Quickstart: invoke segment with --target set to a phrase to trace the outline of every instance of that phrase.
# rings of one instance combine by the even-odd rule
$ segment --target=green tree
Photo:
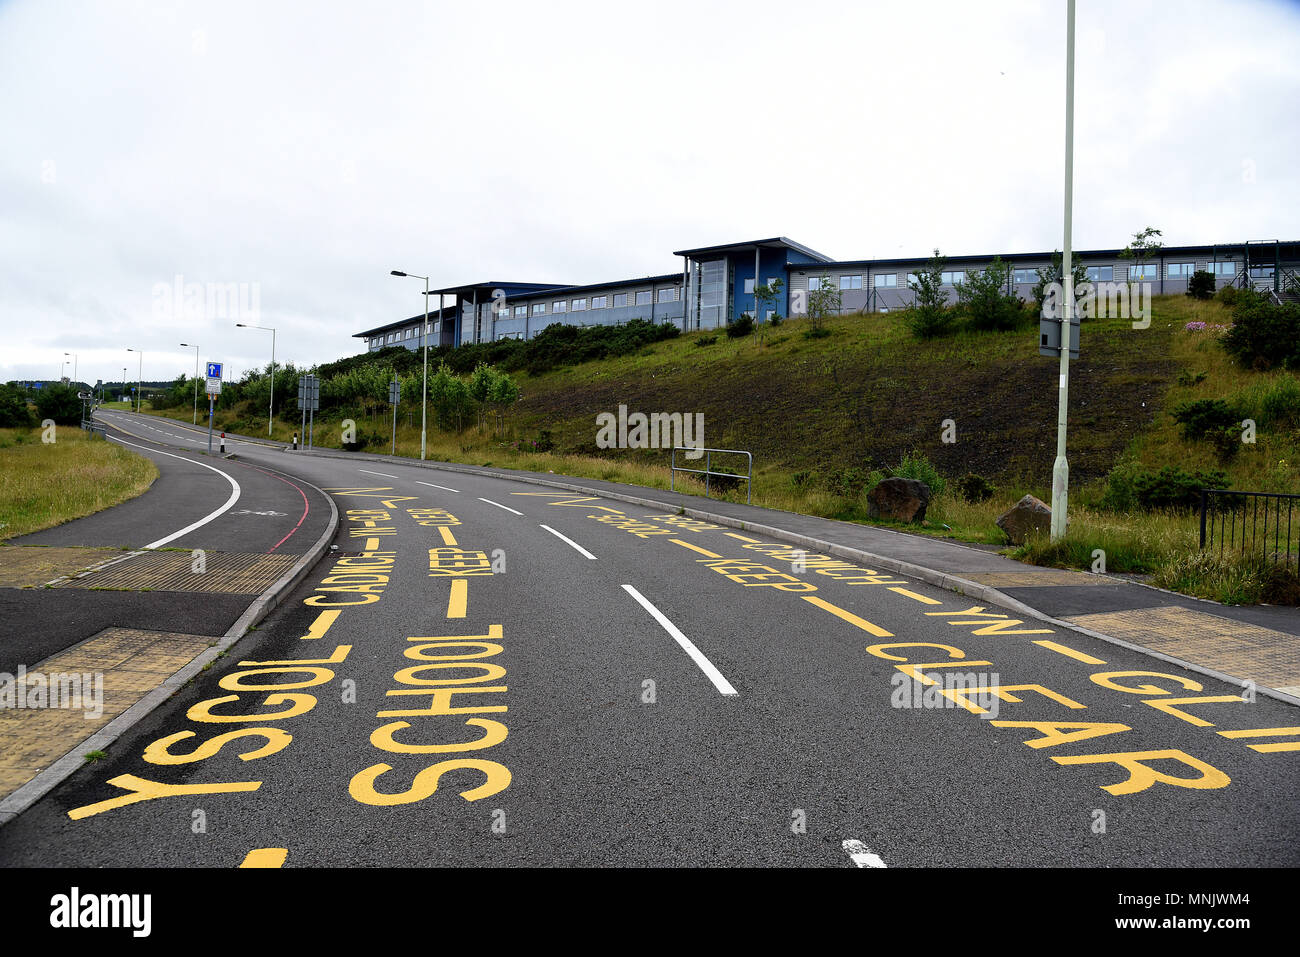
[[[81,422],[83,406],[76,389],[60,384],[47,384],[38,393],[36,404],[38,417],[42,420],[49,419],[60,425],[75,425]]]
[[[769,308],[773,310],[775,319],[779,314],[777,308],[783,289],[784,283],[781,278],[775,278],[770,283],[756,286],[754,292],[757,304],[755,320],[757,321],[765,309]]]
[[[1000,257],[996,257],[985,270],[971,269],[964,280],[957,288],[959,303],[973,329],[986,331],[1015,329],[1020,323],[1024,312],[1020,299],[1007,291],[1010,279],[1010,266],[1002,261]]]
[[[1132,260],[1140,273],[1147,260],[1163,247],[1163,242],[1154,238],[1162,235],[1162,231],[1149,226],[1134,234],[1133,239],[1119,254],[1120,258]]]
[[[500,372],[494,379],[487,399],[495,409],[498,426],[498,435],[504,435],[506,415],[510,407],[520,399],[520,391],[509,375]]]
[[[34,420],[27,401],[25,390],[13,384],[9,383],[0,387],[0,428],[26,428],[34,425]]]
[[[905,321],[916,338],[929,339],[947,334],[953,330],[954,314],[947,304],[947,293],[942,287],[942,273],[946,259],[936,247],[933,256],[923,269],[908,276],[908,286],[914,292],[913,301],[905,311]]]
[[[1063,286],[1064,278],[1063,253],[1058,250],[1053,253],[1050,267],[1036,269],[1038,280],[1031,291],[1035,301],[1035,312],[1037,316],[1042,317],[1048,294],[1048,286],[1054,283]],[[1076,291],[1088,281],[1086,268],[1078,259],[1072,259],[1072,270],[1073,285]],[[1076,308],[1074,315],[1080,314]]]
[[[807,317],[809,321],[810,331],[814,334],[821,334],[824,328],[825,320],[832,316],[839,315],[842,309],[842,293],[828,277],[822,276],[817,288],[808,290]]]

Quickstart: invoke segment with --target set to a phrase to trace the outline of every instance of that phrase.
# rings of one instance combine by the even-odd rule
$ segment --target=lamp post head
[[[247,327],[246,324],[242,323],[235,323],[236,328],[237,327]]]
[[[390,275],[401,277],[407,276],[407,273],[400,271],[396,270],[392,270]]]

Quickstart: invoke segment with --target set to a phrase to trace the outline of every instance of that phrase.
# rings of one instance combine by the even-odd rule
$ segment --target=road
[[[900,576],[822,559],[746,533],[615,501],[489,476],[303,454],[247,443],[231,446],[240,464],[296,475],[332,494],[341,518],[335,549],[260,628],[63,785],[0,830],[0,861],[18,866],[491,866],[1148,867],[1297,865],[1296,751],[1277,747],[1300,737],[1297,709],[1096,639],[1065,632]],[[190,429],[159,420],[113,413],[105,419],[179,450],[200,441]],[[216,480],[192,493],[194,513],[212,509],[224,493]],[[971,675],[965,691],[950,678]]]

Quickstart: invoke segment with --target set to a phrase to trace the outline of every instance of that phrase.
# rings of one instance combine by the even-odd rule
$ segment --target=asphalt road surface
[[[250,444],[231,446],[239,463],[299,476],[332,494],[341,515],[336,548],[266,622],[229,654],[0,833],[0,862],[37,866],[236,866],[245,861],[319,867],[464,865],[929,867],[936,866],[1296,866],[1300,805],[1295,799],[1300,718],[1295,708],[1146,657],[892,574],[821,559],[746,533],[614,501],[485,476],[296,453]],[[190,450],[207,438],[158,419],[108,415],[154,441]],[[241,499],[247,509],[281,511],[289,490],[264,483]],[[199,515],[221,494],[217,477],[185,506]],[[103,517],[106,524],[131,516],[128,506]]]

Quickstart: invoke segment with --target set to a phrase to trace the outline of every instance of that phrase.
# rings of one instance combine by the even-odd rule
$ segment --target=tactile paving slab
[[[62,576],[74,574],[92,566],[116,557],[122,557],[125,553],[117,549],[72,547],[23,546],[2,546],[0,550],[0,587],[37,587]]]
[[[93,571],[61,582],[57,587],[122,590],[142,590],[237,594],[261,594],[294,564],[297,556],[206,551],[200,560],[189,551],[141,553],[98,571]]]
[[[969,580],[994,587],[1074,586],[1079,585],[1112,585],[1119,584],[1116,580],[1100,575],[1062,569],[1044,569],[1040,571],[1010,572],[995,572],[961,575]]]

